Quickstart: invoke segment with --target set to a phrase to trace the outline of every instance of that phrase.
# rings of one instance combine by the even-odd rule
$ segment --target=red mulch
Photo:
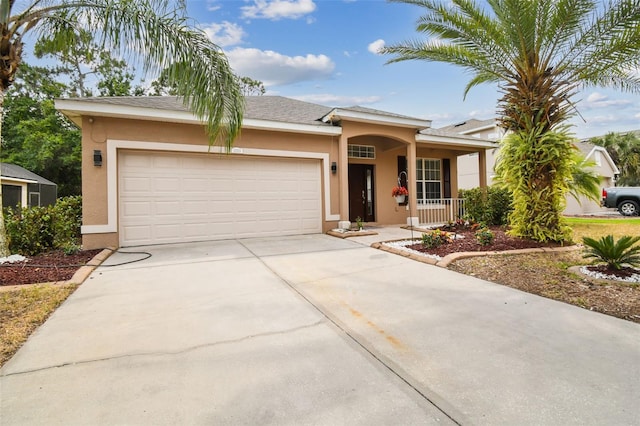
[[[460,228],[445,231],[454,233],[464,238],[457,238],[449,242],[433,248],[426,248],[420,243],[408,247],[414,250],[443,257],[449,254],[459,252],[490,251],[500,251],[530,248],[553,247],[561,247],[563,244],[553,243],[542,243],[510,236],[505,233],[505,228],[497,226],[491,226],[490,229],[494,235],[494,239],[491,245],[482,245],[477,242],[475,235],[476,230],[468,228]]]
[[[17,285],[61,281],[69,280],[79,268],[91,260],[95,255],[102,250],[92,250],[82,251],[72,255],[65,255],[63,251],[58,250],[45,253],[34,256],[28,257],[26,261],[15,263],[8,263],[0,264],[0,286]]]

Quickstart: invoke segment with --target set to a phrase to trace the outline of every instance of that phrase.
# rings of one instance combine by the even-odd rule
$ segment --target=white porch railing
[[[440,225],[445,224],[450,221],[454,221],[459,218],[461,218],[465,215],[464,200],[456,198],[447,198],[445,199],[438,199],[426,200],[420,202],[417,207],[418,211],[419,223],[421,225]]]

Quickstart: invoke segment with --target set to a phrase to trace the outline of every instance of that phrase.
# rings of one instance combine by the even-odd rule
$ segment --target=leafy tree
[[[264,84],[260,81],[252,79],[248,77],[241,77],[240,82],[241,90],[244,96],[264,95],[266,91]]]
[[[135,69],[129,67],[124,60],[114,58],[111,52],[97,45],[93,40],[93,36],[89,31],[79,30],[77,34],[72,33],[73,42],[60,46],[60,42],[50,37],[43,37],[35,44],[34,53],[37,58],[48,57],[56,59],[58,64],[54,69],[57,73],[66,75],[69,80],[69,84],[72,89],[71,96],[81,97],[94,95],[89,78],[93,77],[98,81],[96,85],[100,96],[119,96],[140,95],[144,94],[144,90],[138,86],[134,88],[133,84],[135,77]]]
[[[237,80],[220,48],[209,40],[205,33],[189,26],[185,0],[30,0],[19,2],[12,0],[0,0],[0,123],[2,116],[2,107],[7,90],[15,80],[15,75],[22,60],[24,35],[29,34],[40,36],[47,34],[58,50],[74,42],[81,31],[90,31],[98,45],[120,53],[125,57],[139,56],[145,75],[171,66],[173,70],[169,75],[169,82],[196,116],[203,120],[209,135],[210,143],[222,142],[229,150],[240,130],[244,106]],[[8,254],[4,221],[0,214],[0,257]]]
[[[621,186],[640,186],[640,137],[634,133],[615,133],[611,132],[602,137],[589,139],[591,143],[605,148],[620,170],[620,175],[616,183]]]
[[[55,80],[60,78],[58,71],[43,67],[33,67],[23,63],[14,84],[7,93],[4,106],[4,124],[2,131],[3,149],[1,153],[3,161],[20,165],[57,183],[59,196],[79,195],[81,191],[81,141],[80,132],[74,125],[55,109],[53,98],[69,95],[69,87]]]
[[[514,211],[510,218],[513,234],[542,241],[560,241],[570,239],[570,231],[562,215],[564,195],[569,189],[571,163],[570,146],[574,141],[564,123],[576,112],[571,99],[582,86],[604,86],[636,92],[640,91],[640,79],[633,71],[640,66],[640,3],[636,0],[617,0],[604,4],[595,0],[487,0],[488,10],[469,0],[391,0],[423,7],[427,12],[418,20],[417,31],[433,38],[426,41],[410,41],[384,48],[385,53],[395,55],[389,62],[417,59],[449,63],[464,68],[473,76],[465,89],[465,95],[471,88],[484,83],[497,83],[502,94],[499,104],[500,124],[512,135],[505,137],[498,177],[514,195]]]

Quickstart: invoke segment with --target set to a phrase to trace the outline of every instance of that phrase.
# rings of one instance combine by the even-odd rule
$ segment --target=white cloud
[[[263,82],[265,86],[281,85],[313,80],[323,80],[328,78],[332,75],[335,65],[331,59],[324,55],[287,56],[273,51],[264,51],[253,48],[237,48],[225,52],[233,69],[238,75],[250,77]]]
[[[316,6],[313,0],[254,0],[252,5],[241,7],[243,18],[279,20],[280,19],[298,19],[315,11]]]
[[[219,46],[223,47],[236,45],[241,43],[243,38],[246,34],[242,28],[242,27],[234,23],[225,21],[221,23],[211,23],[202,25],[201,28],[207,35],[209,39]]]
[[[206,2],[206,6],[208,11],[215,11],[219,10],[222,6],[218,3],[218,0],[207,0]]]
[[[634,117],[638,119],[640,119],[640,113],[639,113],[634,116]]]
[[[584,103],[578,104],[578,108],[583,108],[587,110],[593,109],[615,107],[628,107],[633,103],[629,100],[623,99],[610,99],[609,96],[603,94],[598,92],[594,92],[589,95]]]
[[[303,101],[333,106],[347,106],[360,105],[360,106],[373,104],[379,102],[382,98],[378,96],[345,96],[330,94],[309,94],[311,95],[290,96],[293,98]]]
[[[368,45],[368,51],[374,54],[378,55],[380,54],[380,50],[385,46],[385,41],[381,39],[378,39]]]

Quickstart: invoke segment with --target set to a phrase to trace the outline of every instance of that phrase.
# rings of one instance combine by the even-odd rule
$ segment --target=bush
[[[640,241],[640,236],[624,236],[615,241],[612,235],[602,236],[599,241],[588,237],[583,237],[583,242],[588,248],[584,256],[586,258],[593,258],[605,262],[610,269],[620,270],[624,264],[628,264],[632,266],[640,265],[640,246],[633,246]]]
[[[52,223],[54,238],[53,247],[68,250],[73,247],[77,247],[81,237],[82,213],[82,201],[81,196],[71,196],[58,199],[55,205],[51,207],[52,213]]]
[[[485,227],[482,227],[475,232],[475,237],[478,243],[481,245],[486,246],[484,245],[489,245],[493,242],[494,238],[494,234],[493,233],[489,228]]]
[[[509,214],[513,209],[512,204],[513,198],[508,190],[495,186],[491,186],[486,188],[475,188],[467,190],[459,190],[459,197],[464,200],[465,214],[465,218],[479,223],[483,223],[487,225],[504,225],[508,223],[508,218]]]
[[[9,208],[5,210],[5,223],[9,248],[12,253],[18,253],[24,255],[34,255],[57,247],[68,253],[78,250],[80,239],[80,230],[82,213],[80,195],[58,199],[56,205],[45,207],[34,207],[13,209]]]
[[[422,234],[422,244],[427,248],[432,248],[437,247],[443,244],[451,241],[451,237],[447,233],[437,229]]]
[[[34,255],[44,251],[52,247],[54,238],[51,223],[51,213],[50,208],[44,207],[31,207],[29,208],[7,209],[7,213],[5,217],[5,222],[10,252],[25,255]]]

